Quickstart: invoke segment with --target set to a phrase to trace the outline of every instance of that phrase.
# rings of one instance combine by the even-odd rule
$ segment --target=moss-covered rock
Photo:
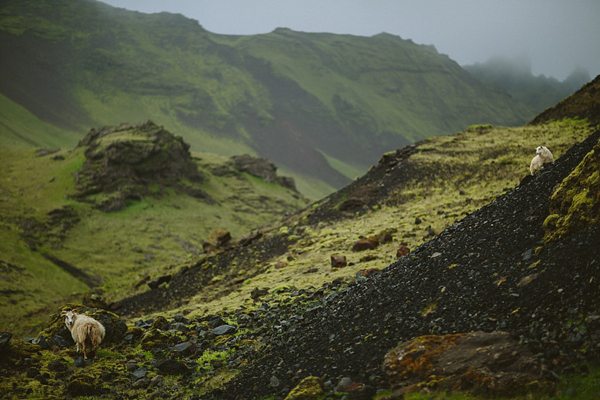
[[[589,152],[575,169],[561,184],[552,195],[549,201],[549,215],[544,222],[545,235],[543,240],[550,242],[559,240],[563,237],[585,229],[600,222],[600,142]]]
[[[101,394],[101,389],[98,382],[96,378],[90,374],[80,372],[72,377],[67,384],[67,393],[71,396],[77,397],[78,396],[90,396],[98,394]]]
[[[323,385],[321,381],[318,377],[312,376],[308,376],[301,381],[286,397],[285,400],[313,400],[322,398],[324,396]]]
[[[512,395],[532,388],[532,382],[538,382],[537,388],[544,388],[553,386],[547,380],[545,367],[541,365],[530,351],[505,332],[472,332],[466,334],[432,335],[421,336],[401,344],[385,356],[384,367],[396,396],[402,396],[406,393],[423,389],[456,390],[472,391],[477,394]]]
[[[99,208],[105,211],[117,211],[127,206],[127,201],[140,200],[146,196],[156,196],[161,194],[165,186],[184,191],[192,190],[195,197],[210,199],[199,187],[187,187],[181,184],[181,180],[185,179],[192,183],[201,183],[202,177],[189,152],[189,144],[185,143],[181,137],[174,135],[151,121],[142,124],[134,125],[125,124],[117,127],[104,127],[99,130],[92,129],[78,145],[84,147],[86,159],[81,168],[76,174],[76,187],[79,192],[77,198],[95,202]],[[89,196],[101,194],[94,198]]]
[[[158,329],[151,329],[144,334],[141,339],[141,346],[143,350],[150,350],[156,347],[167,347],[169,344],[169,336]]]

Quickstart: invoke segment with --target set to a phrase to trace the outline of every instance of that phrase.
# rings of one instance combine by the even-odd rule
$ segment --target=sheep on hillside
[[[105,328],[100,322],[89,316],[77,313],[75,309],[71,311],[62,311],[61,316],[65,316],[65,325],[70,330],[72,337],[76,344],[77,352],[79,352],[82,348],[84,355],[84,359],[87,359],[86,346],[89,345],[91,346],[94,358],[97,356],[97,350],[105,335]]]
[[[530,166],[530,172],[533,176],[535,172],[545,164],[555,162],[552,154],[548,148],[544,146],[538,146],[536,149],[536,156],[532,160]]]

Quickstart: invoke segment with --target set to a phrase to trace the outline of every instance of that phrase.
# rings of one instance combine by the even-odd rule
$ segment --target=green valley
[[[0,93],[44,122],[62,130],[38,133],[39,137],[14,136],[22,122],[18,115],[10,113],[0,131],[0,141],[13,145],[42,145],[54,140],[57,145],[94,127],[151,119],[183,137],[195,151],[211,152],[227,156],[248,153],[269,159],[296,179],[300,191],[313,198],[319,198],[345,185],[376,162],[380,154],[424,138],[456,132],[476,123],[519,125],[534,115],[532,110],[496,89],[475,79],[447,56],[438,53],[433,46],[419,45],[396,36],[381,34],[370,37],[296,32],[281,28],[265,35],[243,36],[216,35],[205,30],[196,21],[166,13],[148,15],[114,8],[92,0],[5,1],[0,8],[0,47],[2,51]]]

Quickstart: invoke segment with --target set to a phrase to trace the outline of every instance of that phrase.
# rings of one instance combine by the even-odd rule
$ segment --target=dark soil
[[[221,252],[217,254],[203,259],[189,267],[185,267],[174,275],[168,286],[161,286],[154,290],[145,292],[122,300],[110,305],[110,309],[124,316],[140,315],[144,312],[164,310],[181,306],[191,297],[198,293],[211,282],[212,278],[218,275],[225,275],[222,281],[229,282],[223,294],[227,294],[239,286],[246,278],[238,280],[237,273],[238,269],[251,268],[286,252],[288,244],[286,236],[274,235],[254,243],[248,243],[242,242],[230,251]],[[234,260],[238,268],[230,268]],[[256,269],[256,274],[263,272]]]
[[[319,376],[334,387],[343,376],[365,385],[364,398],[371,398],[377,390],[389,388],[382,366],[384,354],[401,342],[423,334],[441,334],[477,331],[506,331],[517,337],[543,362],[558,368],[572,362],[600,357],[600,319],[597,315],[600,304],[600,288],[597,277],[600,272],[600,227],[596,225],[555,243],[544,244],[542,224],[548,213],[548,199],[555,187],[567,176],[598,141],[600,130],[575,146],[542,173],[448,228],[432,240],[370,278],[360,278],[341,290],[323,297],[317,306],[308,311],[294,304],[267,309],[265,321],[275,321],[267,338],[267,350],[251,357],[251,361],[225,389],[214,392],[206,398],[232,399],[269,397],[282,398],[305,376]],[[288,317],[296,311],[296,318]]]

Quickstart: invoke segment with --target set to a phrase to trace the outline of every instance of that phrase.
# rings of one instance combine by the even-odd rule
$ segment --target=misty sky
[[[513,58],[527,56],[531,62],[533,75],[543,74],[562,80],[578,66],[585,67],[593,78],[600,73],[600,0],[168,0],[101,0],[113,6],[149,13],[165,11],[182,14],[197,21],[210,32],[221,34],[239,34],[243,35],[267,33],[279,27],[308,32],[326,32],[367,36],[383,32],[391,33],[420,44],[433,44],[440,53],[446,54],[462,65],[484,62],[497,55]]]

